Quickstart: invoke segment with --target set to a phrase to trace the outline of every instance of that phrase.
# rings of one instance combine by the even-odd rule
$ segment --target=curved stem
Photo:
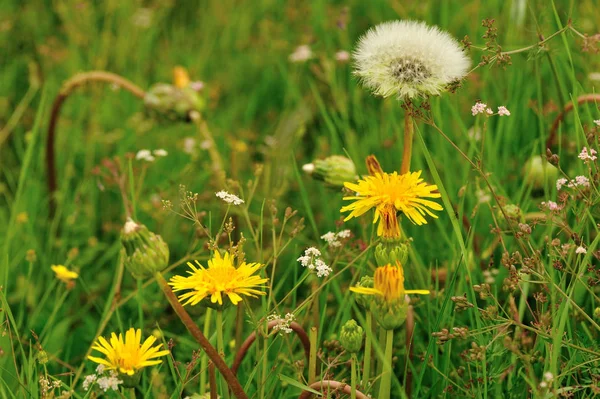
[[[256,339],[256,332],[252,332],[241,346],[235,357],[231,370],[235,376],[239,368],[249,349]],[[299,338],[304,349],[306,358],[308,361],[310,354],[310,343],[308,335],[302,327],[296,322],[291,322],[290,327],[296,334]],[[274,327],[280,323],[280,320],[272,320],[267,325],[267,332],[270,332]]]
[[[157,272],[155,278],[174,310],[190,333],[199,344],[210,359],[223,376],[230,388],[236,398],[241,399],[249,399],[235,375],[222,358],[214,347],[210,343],[206,337],[195,323],[181,304],[164,278],[161,273]]]
[[[341,391],[348,395],[351,395],[351,387],[347,384],[332,380],[323,380],[314,383],[309,386],[311,389],[323,392],[333,390]],[[303,391],[301,395],[297,399],[308,399],[314,394],[308,391]],[[368,397],[363,393],[357,390],[356,393],[356,399],[368,399]]]
[[[46,148],[46,157],[47,181],[50,198],[50,212],[53,213],[55,209],[54,194],[57,187],[57,182],[55,160],[55,144],[56,128],[60,115],[61,108],[64,102],[75,89],[89,82],[102,82],[115,84],[125,89],[138,98],[143,99],[145,95],[145,91],[125,78],[113,73],[102,71],[91,71],[75,75],[64,83],[54,100],[51,111]]]
[[[556,134],[559,126],[562,121],[566,115],[568,113],[574,109],[574,103],[570,101],[564,108],[557,116],[554,121],[550,130],[549,136],[546,142],[546,148],[550,148],[553,146],[556,139]],[[600,94],[586,94],[579,96],[576,100],[577,106],[590,102],[600,102]]]
[[[405,113],[404,128],[404,140],[402,160],[400,174],[404,174],[410,172],[410,166],[411,160],[413,139],[414,133],[414,127],[412,114],[410,108],[408,108]]]

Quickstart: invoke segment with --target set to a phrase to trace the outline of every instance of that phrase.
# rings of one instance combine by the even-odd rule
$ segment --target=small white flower
[[[313,173],[315,169],[315,165],[312,163],[307,163],[309,164],[304,164],[302,167],[302,169],[305,173],[309,174],[309,175]]]
[[[330,247],[337,247],[341,246],[341,244],[336,238],[336,233],[332,232],[328,232],[320,237],[322,239],[326,241]]]
[[[323,260],[319,259],[321,253],[317,248],[311,247],[306,249],[303,256],[299,257],[297,260],[302,266],[307,268],[310,270],[315,270],[317,274],[317,277],[326,277],[333,271]]]
[[[215,195],[226,203],[236,205],[240,205],[244,203],[244,200],[233,194],[231,194],[223,190],[218,192]]]
[[[361,78],[364,85],[378,95],[384,97],[396,96],[400,99],[438,95],[442,93],[450,83],[462,79],[466,74],[470,65],[469,59],[457,41],[449,34],[434,26],[429,26],[422,22],[404,20],[385,22],[372,28],[360,38],[353,56],[355,60],[355,74]]]
[[[493,112],[491,108],[487,108],[486,111],[487,114],[489,115],[493,115]]]
[[[97,375],[93,374],[86,376],[82,384],[84,390],[87,391],[93,384],[96,380],[97,379]]]
[[[144,160],[148,162],[153,162],[155,158],[152,155],[150,151],[151,150],[143,149],[137,152],[135,159],[138,160]]]
[[[196,139],[192,137],[185,137],[183,143],[183,151],[188,154],[193,155],[196,153],[197,143]]]
[[[318,260],[315,260],[315,268],[317,272],[317,277],[321,278],[323,277],[327,277],[332,271],[332,270],[325,262],[320,259],[316,259]]]
[[[273,330],[288,334],[293,331],[289,324],[295,321],[295,316],[291,313],[287,313],[284,318],[277,314],[268,315],[267,320],[270,321],[277,321],[277,324],[273,328]]]
[[[498,115],[501,116],[509,116],[511,115],[509,110],[504,106],[499,106],[498,109]]]
[[[546,381],[542,381],[542,383],[541,381],[539,385],[540,387],[541,388],[546,388],[548,387],[548,383]]]
[[[583,176],[576,176],[575,180],[575,184],[579,186],[587,187],[590,185],[589,180],[587,177]]]
[[[351,231],[348,229],[346,229],[341,231],[336,234],[337,238],[349,238],[351,235]]]
[[[191,89],[198,92],[203,90],[205,86],[204,82],[200,81],[194,81],[190,83],[190,87],[193,88]]]
[[[586,254],[587,252],[587,250],[582,246],[578,246],[575,252],[577,253],[575,254]]]
[[[473,116],[484,113],[488,109],[489,109],[485,103],[478,102],[470,108]]]
[[[153,151],[153,155],[157,157],[164,157],[168,155],[168,152],[166,150],[162,149],[157,149]]]
[[[97,381],[99,388],[106,392],[110,389],[117,391],[119,390],[119,384],[123,384],[123,381],[117,378],[119,376],[115,373],[111,371],[111,375],[107,377],[102,377],[97,379]]]
[[[298,63],[300,62],[304,62],[314,57],[312,51],[308,45],[299,45],[292,54],[290,54],[288,58],[290,62]]]
[[[544,379],[549,382],[553,380],[554,377],[552,373],[548,371],[544,373]]]
[[[139,225],[133,219],[129,218],[128,218],[124,226],[123,231],[125,234],[129,234],[133,232],[137,229]],[[102,374],[104,367],[103,365],[99,365],[97,369],[97,374]],[[99,367],[102,366],[102,371],[98,371]]]
[[[341,62],[339,63],[344,63],[350,60],[350,54],[349,52],[344,50],[339,50],[341,51],[336,52],[335,57],[336,61]]]
[[[584,147],[578,156],[579,160],[580,159],[587,163],[591,161],[595,161],[597,158],[597,151],[591,148],[590,147],[589,152],[587,147]]]
[[[317,257],[321,256],[321,252],[317,249],[315,247],[311,247],[305,250],[305,255],[311,256],[315,256]]]
[[[596,120],[595,120],[592,122],[598,126],[600,126],[600,119]]]
[[[549,201],[547,202],[542,202],[541,205],[547,207],[548,210],[553,211],[557,211],[563,208],[557,204],[557,203],[553,201]]]
[[[556,182],[556,187],[558,191],[560,191],[563,185],[567,184],[568,182],[569,181],[565,178],[558,178]]]

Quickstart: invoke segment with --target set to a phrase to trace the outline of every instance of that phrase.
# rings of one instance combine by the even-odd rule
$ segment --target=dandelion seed
[[[557,178],[556,185],[557,191],[560,191],[563,186],[568,183],[568,180],[565,178],[559,178],[558,180]]]
[[[589,152],[587,147],[583,147],[583,148],[579,155],[578,154],[578,158],[582,160],[586,163],[588,163],[591,161],[595,161],[597,158],[597,151],[591,148],[590,147]]]
[[[168,152],[166,150],[162,149],[157,149],[153,151],[153,155],[157,157],[164,157],[168,155]]]
[[[238,205],[244,204],[244,200],[240,199],[237,195],[231,194],[223,190],[216,193],[216,196],[221,199],[225,202],[229,204]]]
[[[499,106],[498,109],[498,115],[501,116],[510,116],[511,114],[509,110],[504,106]]]
[[[577,255],[578,254],[586,254],[587,252],[587,250],[582,246],[578,246],[575,251]]]
[[[456,40],[449,34],[436,27],[429,26],[422,22],[412,21],[391,21],[376,26],[361,37],[353,56],[355,60],[355,74],[360,77],[364,85],[377,95],[387,97],[395,95],[400,99],[407,99],[437,95],[444,91],[449,84],[463,78],[466,74],[471,62]]]
[[[79,277],[78,273],[72,271],[63,265],[52,265],[51,268],[54,272],[56,277],[60,280],[65,283],[69,283],[73,280],[78,278]]]
[[[297,63],[304,62],[314,57],[311,48],[307,45],[299,45],[292,54],[290,54],[288,58],[290,62]]]
[[[471,111],[473,116],[484,113],[485,111],[489,109],[485,103],[477,102],[471,107]]]
[[[269,280],[254,274],[264,265],[257,263],[247,263],[243,262],[236,268],[233,264],[233,258],[227,251],[223,257],[219,252],[215,251],[212,259],[208,261],[207,269],[197,261],[194,261],[199,268],[188,262],[192,270],[187,272],[191,275],[187,277],[177,275],[170,280],[169,285],[173,286],[175,292],[186,290],[187,292],[179,296],[180,303],[195,305],[206,298],[210,298],[211,303],[217,303],[223,305],[224,297],[228,298],[234,306],[242,300],[242,295],[253,297],[266,294],[258,289]]]

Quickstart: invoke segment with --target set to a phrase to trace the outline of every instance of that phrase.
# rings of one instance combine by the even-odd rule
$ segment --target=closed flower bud
[[[377,264],[381,265],[390,264],[394,264],[399,263],[406,266],[408,259],[408,245],[407,245],[396,240],[397,241],[389,241],[378,244],[375,250],[375,257]]]
[[[543,187],[552,187],[557,179],[558,177],[558,169],[547,161],[546,157],[538,156],[532,156],[525,164],[523,170],[523,174],[526,184],[531,185],[533,189],[537,191],[545,188]]]
[[[163,270],[167,267],[169,258],[169,249],[167,244],[163,241],[162,237],[149,231],[145,225],[139,224],[129,218],[121,232],[122,249],[125,267],[130,271],[135,278],[144,278],[151,277],[155,272],[159,272]]]
[[[371,305],[371,311],[375,319],[382,328],[386,330],[393,330],[403,325],[406,319],[408,310],[408,305],[404,297],[397,298],[392,300],[387,300],[383,297],[379,296],[374,296]]]
[[[148,112],[154,117],[160,120],[165,119],[171,121],[190,121],[190,113],[193,111],[201,112],[205,107],[205,100],[193,88],[189,87],[179,88],[169,84],[159,83],[152,86],[146,94],[144,98],[144,103]]]
[[[342,327],[340,334],[340,342],[344,349],[350,353],[356,353],[361,349],[364,331],[363,332],[363,328],[358,325],[355,320],[351,319],[346,322]]]
[[[311,174],[313,178],[324,181],[328,185],[335,187],[343,187],[345,182],[355,182],[358,178],[354,163],[349,158],[342,156],[335,155],[319,160],[315,160],[313,164],[305,165],[304,170]]]
[[[366,310],[370,310],[370,305],[373,298],[367,295],[356,295],[355,298],[356,302],[362,309]],[[369,276],[363,276],[356,286],[364,288],[374,288],[374,281],[373,277]]]
[[[509,229],[511,224],[524,223],[525,219],[522,210],[518,206],[513,204],[510,204],[503,207],[504,213],[501,208],[497,210],[496,217],[500,228],[505,229]]]
[[[600,319],[600,307],[596,307],[593,312],[594,318],[599,319]]]

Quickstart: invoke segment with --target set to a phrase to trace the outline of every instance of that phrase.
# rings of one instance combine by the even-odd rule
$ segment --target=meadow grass
[[[315,380],[335,380],[351,384],[350,355],[339,344],[341,326],[354,317],[364,328],[367,318],[349,288],[375,269],[376,230],[368,215],[342,223],[342,189],[333,189],[303,173],[302,165],[334,154],[352,158],[360,176],[366,174],[365,157],[375,153],[385,171],[399,170],[403,146],[404,113],[397,99],[371,96],[352,74],[352,64],[335,60],[336,51],[352,51],[359,36],[372,26],[392,19],[414,19],[437,25],[460,40],[468,35],[473,69],[456,92],[430,98],[432,125],[416,120],[412,170],[422,170],[425,181],[438,186],[444,211],[421,227],[402,217],[401,232],[412,240],[405,270],[406,289],[429,288],[430,296],[412,297],[414,332],[410,347],[405,344],[405,327],[395,330],[392,398],[592,397],[600,391],[600,313],[598,309],[598,174],[595,161],[586,163],[576,157],[584,146],[598,150],[598,107],[594,101],[577,104],[579,96],[595,93],[599,85],[600,60],[577,32],[594,36],[600,27],[600,13],[596,1],[335,1],[220,0],[201,2],[62,2],[6,0],[0,3],[0,267],[0,398],[76,397],[195,398],[210,385],[206,357],[169,305],[154,277],[135,279],[123,266],[120,235],[127,216],[114,172],[124,177],[135,220],[163,238],[171,252],[165,278],[185,274],[187,260],[205,264],[216,241],[223,250],[237,245],[242,236],[246,262],[263,262],[268,294],[223,310],[224,361],[230,366],[242,341],[254,331],[259,336],[238,369],[239,380],[250,398],[295,398]],[[142,102],[124,89],[93,83],[76,89],[63,106],[57,130],[57,172],[56,211],[51,213],[45,154],[51,105],[63,82],[78,73],[100,69],[120,74],[145,90],[156,82],[171,82],[175,65],[185,66],[193,80],[203,80],[204,118],[222,158],[227,180],[219,179],[196,125],[149,119]],[[162,364],[145,369],[137,389],[116,391],[84,390],[81,383],[97,366],[85,358],[96,337],[132,328],[141,328],[143,337],[154,335],[171,353]],[[560,175],[537,180],[527,163],[534,156],[546,157],[546,146],[555,116],[570,104],[575,105],[558,128],[551,152],[559,156]],[[313,337],[316,363],[311,365],[296,334],[275,333],[265,338],[266,316],[289,314]],[[483,19],[494,19],[501,51],[512,52],[510,65],[477,64],[486,56]],[[307,247],[319,248],[332,273],[320,279],[297,262]],[[379,330],[373,330],[373,385],[358,388],[377,398],[384,344]],[[199,305],[185,308],[216,347],[215,313]],[[510,109],[511,116],[473,116],[470,109],[477,101]],[[586,176],[592,185],[587,189],[556,189],[556,178]],[[63,264],[80,274],[71,288],[57,279],[49,266]],[[328,248],[321,235],[346,229],[353,233],[340,249]],[[163,147],[169,154],[152,162],[133,160],[128,154]],[[309,44],[315,57],[304,62],[291,62],[288,57],[302,44]],[[214,195],[224,189],[246,200],[242,206],[229,206]],[[180,201],[192,209],[199,222],[180,217]],[[45,395],[39,378],[60,382],[58,387]],[[224,398],[226,387],[217,371],[218,393]],[[184,151],[187,137],[196,141],[192,153]],[[519,215],[506,221],[512,205],[518,205]],[[199,194],[192,202],[186,192]],[[548,209],[551,200],[561,209]],[[171,213],[162,201],[172,202]]]

